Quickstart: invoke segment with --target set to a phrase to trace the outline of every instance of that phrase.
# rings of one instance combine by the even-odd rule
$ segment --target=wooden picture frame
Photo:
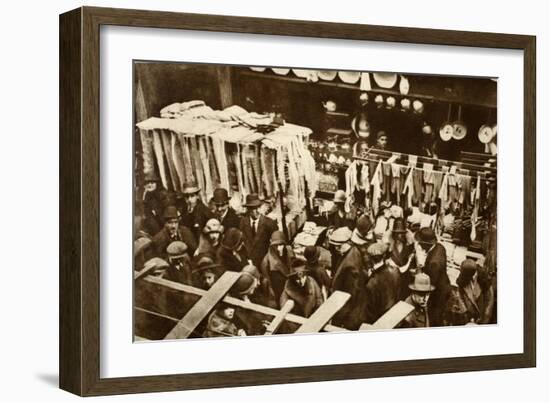
[[[535,137],[536,83],[536,42],[534,36],[317,22],[135,10],[83,7],[60,15],[60,307],[60,388],[82,396],[162,391],[335,380],[532,367],[536,365],[536,149]],[[99,100],[100,48],[99,33],[101,25],[112,25],[293,36],[478,47],[522,50],[524,63],[524,238],[523,296],[524,306],[523,353],[499,355],[316,366],[117,378],[100,378],[100,317],[99,295],[100,193]]]

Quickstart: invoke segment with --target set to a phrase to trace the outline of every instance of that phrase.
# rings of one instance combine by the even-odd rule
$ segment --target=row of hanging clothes
[[[211,199],[214,189],[221,187],[228,190],[237,205],[249,194],[254,193],[267,200],[275,197],[281,189],[286,196],[294,199],[302,209],[306,198],[317,190],[317,180],[315,176],[315,162],[305,144],[312,130],[301,126],[285,123],[270,133],[260,133],[250,127],[242,125],[242,121],[251,115],[241,108],[229,107],[222,112],[238,113],[239,120],[221,121],[209,111],[209,115],[179,115],[175,118],[150,118],[137,124],[141,144],[143,160],[143,174],[157,173],[164,188],[170,191],[180,192],[186,183],[193,182],[200,188],[200,195],[205,202]]]
[[[394,155],[386,160],[380,160],[365,158],[356,158],[345,172],[346,196],[376,214],[379,210],[381,203],[397,205],[403,208],[418,209],[422,212],[427,212],[435,206],[443,214],[450,212],[457,217],[469,216],[477,219],[481,209],[487,208],[496,195],[495,180],[484,173],[473,174],[470,172],[466,173],[455,166],[440,166],[441,170],[435,168],[433,163],[418,163],[418,156],[408,155],[408,165],[396,162],[398,156]],[[357,195],[361,195],[364,200],[357,200]],[[433,210],[428,212],[433,215]]]

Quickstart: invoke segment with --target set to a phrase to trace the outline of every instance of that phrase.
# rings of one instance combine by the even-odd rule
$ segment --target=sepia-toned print
[[[134,61],[134,163],[133,167],[134,341],[195,338],[236,337],[305,333],[382,330],[497,324],[497,79],[491,78],[411,74],[404,72],[344,71],[279,67],[257,67],[146,61]]]

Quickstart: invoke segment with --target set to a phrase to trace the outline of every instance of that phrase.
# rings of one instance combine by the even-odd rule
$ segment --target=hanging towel
[[[391,167],[392,179],[391,192],[395,195],[396,203],[401,206],[401,193],[400,191],[402,186],[401,185],[401,167],[397,164],[392,162]]]
[[[346,187],[345,191],[347,197],[351,196],[351,195],[356,188],[357,182],[357,161],[353,161],[345,172],[345,181]]]
[[[162,145],[162,141],[160,137],[160,130],[154,129],[153,132],[153,146],[156,158],[158,169],[159,167],[159,172],[162,184],[165,189],[169,189],[168,185],[168,181],[165,169],[164,154]]]
[[[382,183],[382,163],[383,162],[379,161],[377,166],[372,177],[371,184],[373,186],[372,199],[372,207],[373,211],[378,211],[379,203],[381,197],[382,191],[381,185]]]
[[[391,173],[391,163],[386,162],[382,162],[382,169],[383,177],[382,190],[384,197],[385,201],[389,201],[391,197],[391,180],[392,182]]]
[[[407,206],[405,207],[412,207],[412,200],[414,191],[413,180],[413,173],[414,169],[412,166],[409,171],[405,180],[402,193],[408,195],[406,196]]]
[[[424,195],[424,203],[429,204],[432,200],[432,196],[434,185],[434,178],[433,163],[423,163],[423,177],[425,190]]]
[[[444,174],[443,172],[439,171],[434,171],[434,181],[432,201],[435,202],[438,197],[439,197],[439,193],[442,185]]]
[[[476,232],[476,224],[478,216],[480,203],[481,181],[480,177],[478,174],[477,181],[475,191],[474,202],[474,206],[471,219],[472,221],[472,227],[470,235],[470,239],[473,241],[475,240],[477,235]]]
[[[179,186],[179,181],[172,156],[171,145],[171,132],[167,130],[161,130],[160,136],[167,165],[170,178],[169,184],[170,184],[172,189],[176,191],[180,191],[181,190]]]

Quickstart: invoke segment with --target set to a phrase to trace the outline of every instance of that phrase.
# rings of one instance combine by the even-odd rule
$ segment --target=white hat
[[[387,89],[394,87],[397,81],[397,74],[395,73],[381,72],[377,73],[373,73],[373,76],[374,80],[379,87]]]
[[[290,69],[288,68],[271,68],[271,69],[275,74],[282,75],[287,75],[290,71]]]
[[[361,76],[361,72],[349,71],[339,71],[338,74],[339,78],[345,83],[352,84],[354,84],[358,82]]]
[[[322,79],[323,80],[329,81],[333,81],[336,77],[337,75],[337,71],[331,70],[319,70],[318,73],[318,77]]]

